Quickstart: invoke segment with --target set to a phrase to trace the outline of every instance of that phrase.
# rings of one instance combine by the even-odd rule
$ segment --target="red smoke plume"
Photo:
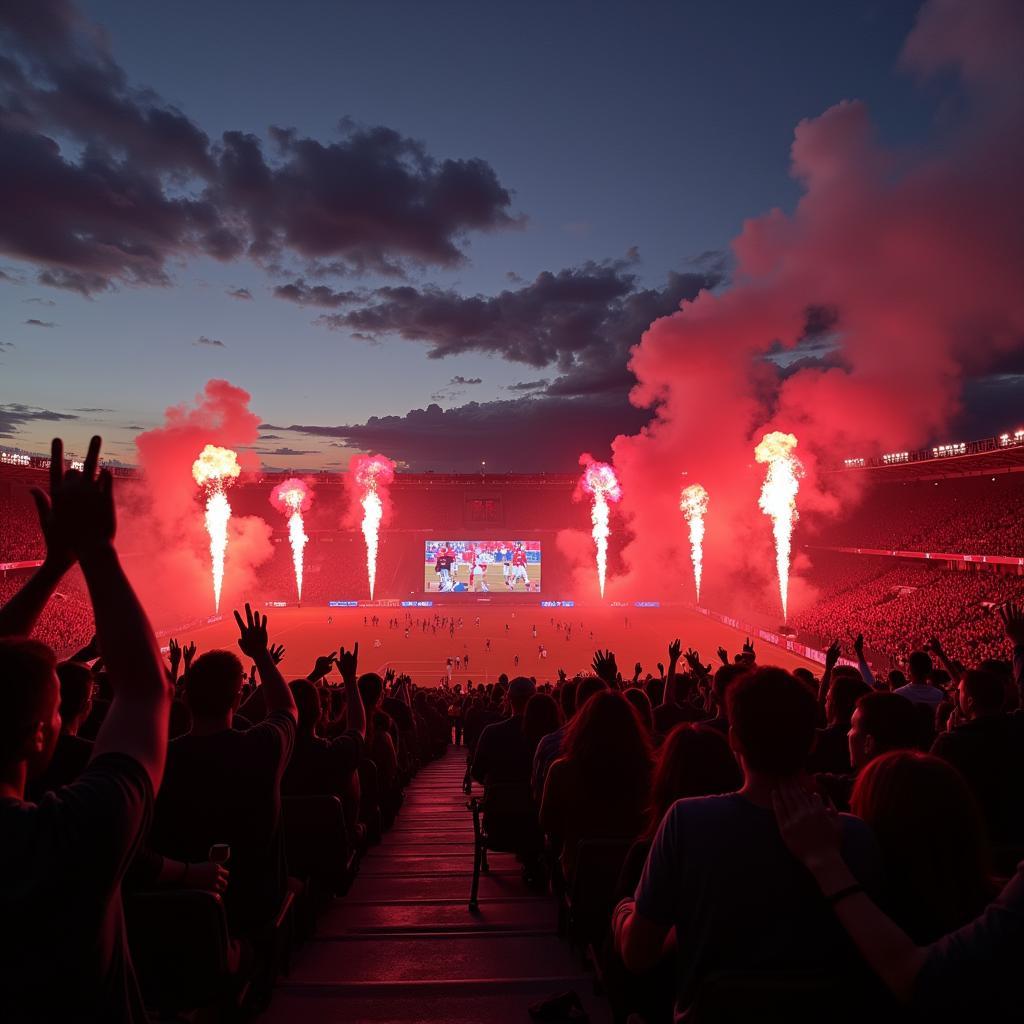
[[[129,563],[143,566],[136,581],[156,619],[184,621],[207,613],[211,606],[209,540],[205,531],[202,505],[192,478],[192,464],[207,443],[239,450],[257,439],[260,417],[248,409],[250,394],[225,380],[210,380],[192,405],[185,403],[166,409],[164,426],[139,434],[136,443],[143,478],[138,488],[124,490],[126,504],[119,533],[121,549],[144,557]],[[271,557],[270,527],[260,517],[235,515],[230,520],[222,608],[229,608],[241,595],[250,595],[254,568]],[[245,471],[259,468],[253,453],[239,451],[239,461]]]
[[[879,143],[863,103],[845,100],[795,128],[791,170],[804,192],[792,214],[776,209],[747,222],[733,245],[735,271],[731,287],[719,293],[704,292],[677,313],[654,322],[632,352],[633,403],[657,410],[652,424],[637,436],[616,438],[613,448],[633,537],[623,555],[634,589],[683,573],[687,548],[669,485],[685,470],[717,496],[705,542],[716,571],[705,579],[709,597],[731,569],[733,583],[771,595],[771,532],[757,507],[761,474],[750,457],[755,443],[768,430],[798,435],[807,475],[799,497],[800,511],[832,513],[852,499],[849,478],[822,475],[822,467],[850,455],[867,455],[938,441],[956,413],[965,373],[977,373],[1011,352],[1022,352],[1024,324],[1024,133],[1020,129],[1024,107],[1024,5],[1011,0],[928,0],[904,47],[902,65],[920,76],[952,69],[959,74],[968,106],[958,123],[918,151],[893,151]],[[785,355],[818,357],[783,373]],[[801,582],[794,580],[793,607],[801,607]]]

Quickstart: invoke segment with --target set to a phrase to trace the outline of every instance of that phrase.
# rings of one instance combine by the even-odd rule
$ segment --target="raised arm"
[[[864,638],[863,634],[858,634],[854,641],[853,646],[858,664],[858,668],[865,683],[872,688],[877,688],[877,682],[869,665],[865,657],[864,650]]]
[[[818,691],[818,702],[820,714],[824,720],[826,702],[831,683],[831,676],[840,656],[840,646],[837,639],[830,645],[825,654],[824,669]]]
[[[342,646],[339,650],[337,665],[343,679],[346,692],[347,720],[347,729],[358,733],[360,737],[365,738],[366,730],[366,719],[365,710],[357,683],[358,641],[351,652],[347,651]]]
[[[1024,610],[1018,602],[1010,601],[998,608],[998,613],[1003,623],[1006,634],[1013,646],[1012,657],[1014,679],[1020,695],[1022,705],[1024,705]]]
[[[838,824],[817,795],[806,793],[797,783],[788,783],[775,791],[773,799],[777,819],[783,839],[789,849],[809,870],[843,926],[867,963],[894,995],[902,1002],[910,1002],[918,975],[927,957],[927,950],[919,946],[880,909],[863,890],[841,856]]]
[[[35,503],[46,548],[46,553],[42,564],[19,591],[0,609],[0,636],[30,636],[39,617],[63,576],[75,562],[76,554],[61,531],[56,528],[54,519],[53,500],[63,481],[63,444],[60,438],[53,440],[51,448],[50,483],[50,495],[35,487],[31,492]]]
[[[100,646],[114,697],[94,744],[93,758],[109,753],[121,753],[133,757],[147,771],[156,792],[162,779],[166,755],[171,689],[150,623],[122,569],[113,545],[116,526],[110,471],[97,472],[101,438],[92,437],[82,472],[53,473],[51,465],[51,528],[62,544],[77,555],[91,598]]]
[[[297,710],[292,694],[280,671],[268,645],[267,616],[253,613],[250,604],[246,603],[245,608],[246,618],[244,622],[238,610],[234,610],[234,616],[240,631],[238,646],[256,665],[261,681],[260,691],[267,714],[279,711],[289,713],[293,720],[297,720]]]

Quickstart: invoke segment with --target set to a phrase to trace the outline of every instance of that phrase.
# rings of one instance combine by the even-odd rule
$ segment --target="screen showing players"
[[[541,542],[525,540],[491,541],[457,540],[432,540],[425,543],[424,591],[430,593],[539,593],[541,588]]]

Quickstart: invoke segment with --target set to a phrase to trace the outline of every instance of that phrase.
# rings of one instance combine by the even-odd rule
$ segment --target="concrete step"
[[[328,937],[349,933],[393,931],[402,932],[464,931],[468,929],[507,931],[518,930],[541,931],[555,931],[557,927],[557,908],[552,900],[543,897],[482,900],[477,911],[472,914],[468,909],[466,899],[455,901],[422,901],[379,903],[352,903],[347,900],[337,901],[318,921],[317,936]]]
[[[482,981],[487,982],[524,979],[563,978],[581,974],[579,960],[556,935],[535,933],[511,934],[506,932],[454,933],[434,932],[428,939],[417,935],[380,933],[372,936],[349,936],[330,939],[313,939],[293,966],[288,980],[292,985],[391,984],[398,982],[429,982],[434,985],[450,982]]]
[[[269,1024],[290,1024],[313,1020],[320,1024],[482,1024],[530,1024],[528,1006],[572,987],[579,993],[592,1024],[611,1024],[611,1016],[606,1004],[594,997],[589,978],[576,976],[561,980],[549,978],[540,980],[483,984],[445,984],[443,989],[420,986],[389,986],[386,996],[370,992],[296,986],[287,983],[276,990],[271,1008],[258,1019]]]

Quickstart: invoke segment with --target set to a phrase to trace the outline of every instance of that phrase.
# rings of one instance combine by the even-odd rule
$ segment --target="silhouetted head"
[[[873,759],[891,751],[915,748],[920,729],[913,702],[899,694],[877,691],[863,695],[857,702],[852,716],[848,739],[850,762],[855,771],[861,769]]]
[[[749,670],[746,664],[731,664],[721,666],[715,673],[713,684],[713,691],[716,703],[720,713],[728,718],[728,702],[727,695],[729,690],[737,680],[748,674]]]
[[[0,771],[7,772],[24,762],[29,778],[41,774],[50,763],[61,728],[59,683],[56,671],[56,658],[48,646],[30,639],[8,638],[0,641]]]
[[[633,707],[642,723],[649,734],[653,733],[654,726],[652,705],[650,700],[644,691],[635,687],[630,687],[624,691],[625,698]]]
[[[742,772],[725,738],[718,730],[689,723],[682,723],[674,728],[665,739],[657,754],[653,775],[651,809],[648,835],[652,838],[665,813],[676,800],[692,797],[715,795],[734,791],[743,784]]]
[[[194,720],[199,719],[219,719],[229,715],[237,709],[240,698],[244,673],[242,661],[230,650],[212,650],[202,654],[193,661],[185,680],[185,696]]]
[[[297,727],[299,732],[312,733],[320,721],[322,710],[321,696],[316,686],[307,679],[296,679],[289,684],[296,705],[298,716]]]
[[[520,676],[511,680],[508,687],[508,696],[509,704],[514,715],[519,715],[523,714],[530,699],[534,696],[536,689],[534,681],[528,677]]]
[[[94,676],[89,666],[79,662],[66,661],[58,664],[56,669],[60,687],[60,711],[63,732],[74,734],[91,711],[94,686]]]
[[[929,942],[967,923],[981,912],[991,895],[988,848],[982,814],[967,785],[956,769],[940,758],[916,751],[894,751],[873,760],[860,774],[851,799],[851,811],[870,825],[882,852],[887,881],[896,898],[907,911],[906,924],[917,941]]]
[[[649,793],[651,766],[651,751],[649,737],[632,705],[620,692],[603,689],[587,700],[568,728],[564,748],[566,756],[578,770],[579,776],[591,788],[621,795],[625,794],[646,804]]]
[[[529,700],[526,706],[523,719],[523,731],[531,751],[535,750],[539,742],[544,736],[556,731],[560,727],[561,719],[558,704],[551,695],[544,693],[535,693]]]
[[[908,659],[908,669],[911,682],[918,684],[928,683],[929,677],[933,670],[933,664],[930,655],[924,651],[914,651]]]
[[[839,666],[833,675],[826,701],[826,717],[829,724],[844,726],[848,728],[856,702],[871,691],[856,668]],[[845,669],[839,673],[839,668]]]
[[[375,708],[379,703],[382,697],[384,685],[383,679],[377,673],[364,673],[357,679],[357,685],[365,708],[370,709]]]
[[[578,714],[585,705],[593,696],[607,689],[606,683],[597,676],[587,676],[577,682],[575,697],[574,713]]]
[[[1001,714],[1005,698],[1005,689],[1003,681],[999,676],[979,669],[971,669],[965,673],[959,685],[959,702],[964,713],[971,719]]]
[[[730,744],[748,775],[752,773],[777,778],[793,777],[802,771],[815,739],[818,709],[816,700],[805,684],[783,669],[768,666],[746,674],[731,685],[726,695]]]

